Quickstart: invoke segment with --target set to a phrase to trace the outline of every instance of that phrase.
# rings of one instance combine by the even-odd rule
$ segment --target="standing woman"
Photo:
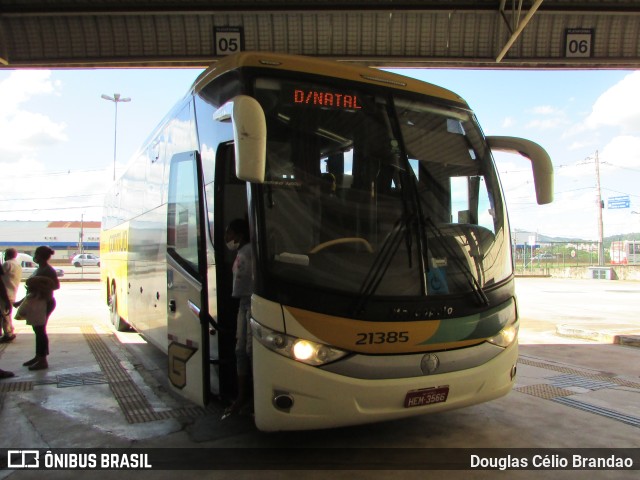
[[[33,359],[26,362],[22,365],[28,366],[30,370],[39,370],[48,368],[47,358],[48,348],[48,339],[46,333],[46,326],[48,319],[48,312],[49,304],[53,297],[54,282],[49,277],[41,276],[33,276],[26,279],[27,295],[20,305],[14,317],[20,320],[26,320],[27,324],[32,326],[35,336],[36,355]]]
[[[53,283],[53,290],[60,289],[60,284],[55,269],[48,263],[51,257],[56,252],[48,246],[39,246],[35,251],[33,259],[39,266],[30,278],[38,276],[49,278]],[[28,366],[30,370],[48,369],[47,356],[49,353],[49,346],[48,337],[46,331],[46,322],[45,325],[33,329],[36,336],[36,356],[22,365]],[[56,307],[56,302],[52,292],[50,296],[47,300],[46,311],[46,317],[47,319]]]

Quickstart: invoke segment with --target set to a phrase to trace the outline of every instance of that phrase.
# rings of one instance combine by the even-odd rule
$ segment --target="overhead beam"
[[[218,61],[218,58],[203,56],[177,57],[155,56],[153,57],[130,57],[124,58],[108,57],[76,59],[70,58],[59,58],[54,61],[46,58],[13,61],[8,64],[0,62],[2,66],[19,69],[37,69],[46,68],[50,69],[85,68],[99,69],[156,68],[205,68]],[[368,56],[326,55],[319,58],[341,62],[379,68],[413,68],[496,69],[495,57],[480,58],[434,57],[406,57]],[[582,70],[601,69],[640,69],[640,58],[611,57],[607,58],[577,58],[573,59],[561,58],[535,57],[524,59],[505,58],[499,65],[503,68],[516,69],[578,69]]]
[[[617,2],[605,2],[605,6],[589,11],[589,5],[604,3],[600,0],[480,0],[352,0],[320,2],[316,0],[215,0],[132,0],[125,4],[119,0],[96,2],[88,0],[16,0],[0,1],[0,71],[5,68],[141,68],[205,67],[220,58],[215,45],[215,27],[229,23],[242,26],[246,49],[259,50],[279,49],[290,53],[314,55],[346,62],[385,67],[460,68],[640,68],[640,2]],[[562,34],[571,26],[591,28],[599,44],[593,43],[590,57],[566,57]],[[576,11],[568,15],[569,6]],[[441,28],[449,17],[449,25]]]
[[[347,0],[319,1],[305,7],[292,1],[279,1],[265,2],[264,0],[237,2],[230,0],[166,2],[138,2],[134,0],[127,2],[79,2],[59,0],[55,2],[48,0],[33,0],[25,3],[16,2],[6,5],[0,5],[0,17],[12,18],[21,17],[50,17],[90,16],[165,15],[190,15],[222,13],[273,12],[284,12],[369,11],[390,12],[394,11],[407,12],[452,11],[495,11],[496,5],[489,2],[484,3],[471,0],[449,0],[445,2],[435,0],[407,1],[391,0],[385,1]],[[543,8],[546,13],[585,14],[617,14],[640,13],[640,5],[636,2],[620,3],[606,2],[590,8],[588,2],[567,2],[547,2]],[[507,0],[499,0],[501,12]]]
[[[536,0],[534,4],[528,12],[524,19],[519,24],[496,59],[496,63],[500,63],[511,47],[515,42],[534,15],[543,2],[543,0]]]

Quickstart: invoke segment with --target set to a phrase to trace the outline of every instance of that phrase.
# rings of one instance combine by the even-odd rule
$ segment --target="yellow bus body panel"
[[[102,284],[106,291],[111,293],[111,286],[115,284],[116,289],[118,314],[124,319],[128,319],[127,285],[128,281],[128,262],[129,256],[128,247],[129,221],[122,224],[109,230],[105,230],[101,232],[100,250],[101,264],[101,276]]]

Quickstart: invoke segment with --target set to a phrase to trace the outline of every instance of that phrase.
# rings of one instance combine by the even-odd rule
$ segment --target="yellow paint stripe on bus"
[[[415,353],[465,347],[481,343],[483,340],[476,339],[434,344],[424,344],[437,332],[441,322],[437,320],[406,322],[377,322],[363,321],[323,314],[292,307],[284,306],[289,314],[305,329],[323,342],[350,351],[371,354]]]

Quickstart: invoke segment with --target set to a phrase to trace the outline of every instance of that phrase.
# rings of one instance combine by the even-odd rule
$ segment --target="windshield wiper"
[[[365,278],[359,292],[359,300],[354,309],[354,313],[363,311],[369,301],[377,290],[385,275],[401,243],[403,229],[407,253],[408,267],[413,269],[413,260],[412,256],[413,246],[413,237],[411,225],[415,222],[420,224],[420,217],[415,214],[421,214],[420,203],[416,201],[410,205],[417,195],[413,197],[409,194],[410,190],[409,184],[415,185],[406,170],[394,165],[396,176],[395,180],[401,193],[401,200],[403,211],[402,215],[395,223],[390,233],[385,239],[381,248]],[[428,266],[425,262],[426,237],[423,233],[424,228],[417,224],[414,230],[417,234],[421,275],[421,286],[423,294],[427,295],[427,274],[425,270]]]
[[[422,283],[421,287],[423,295],[428,295],[428,277],[430,265],[429,264],[429,253],[428,236],[425,231],[424,224],[424,215],[422,209],[421,197],[420,197],[417,186],[419,181],[411,169],[412,174],[409,178],[411,182],[412,187],[413,198],[415,202],[415,209],[417,213],[416,224],[416,228],[418,244],[418,250],[420,262],[420,270]]]
[[[354,314],[363,311],[366,305],[377,289],[382,281],[403,239],[403,229],[409,234],[408,227],[410,221],[413,214],[408,215],[406,210],[399,219],[394,224],[391,230],[385,239],[379,252],[373,262],[361,286],[359,293],[359,299],[353,310]]]

